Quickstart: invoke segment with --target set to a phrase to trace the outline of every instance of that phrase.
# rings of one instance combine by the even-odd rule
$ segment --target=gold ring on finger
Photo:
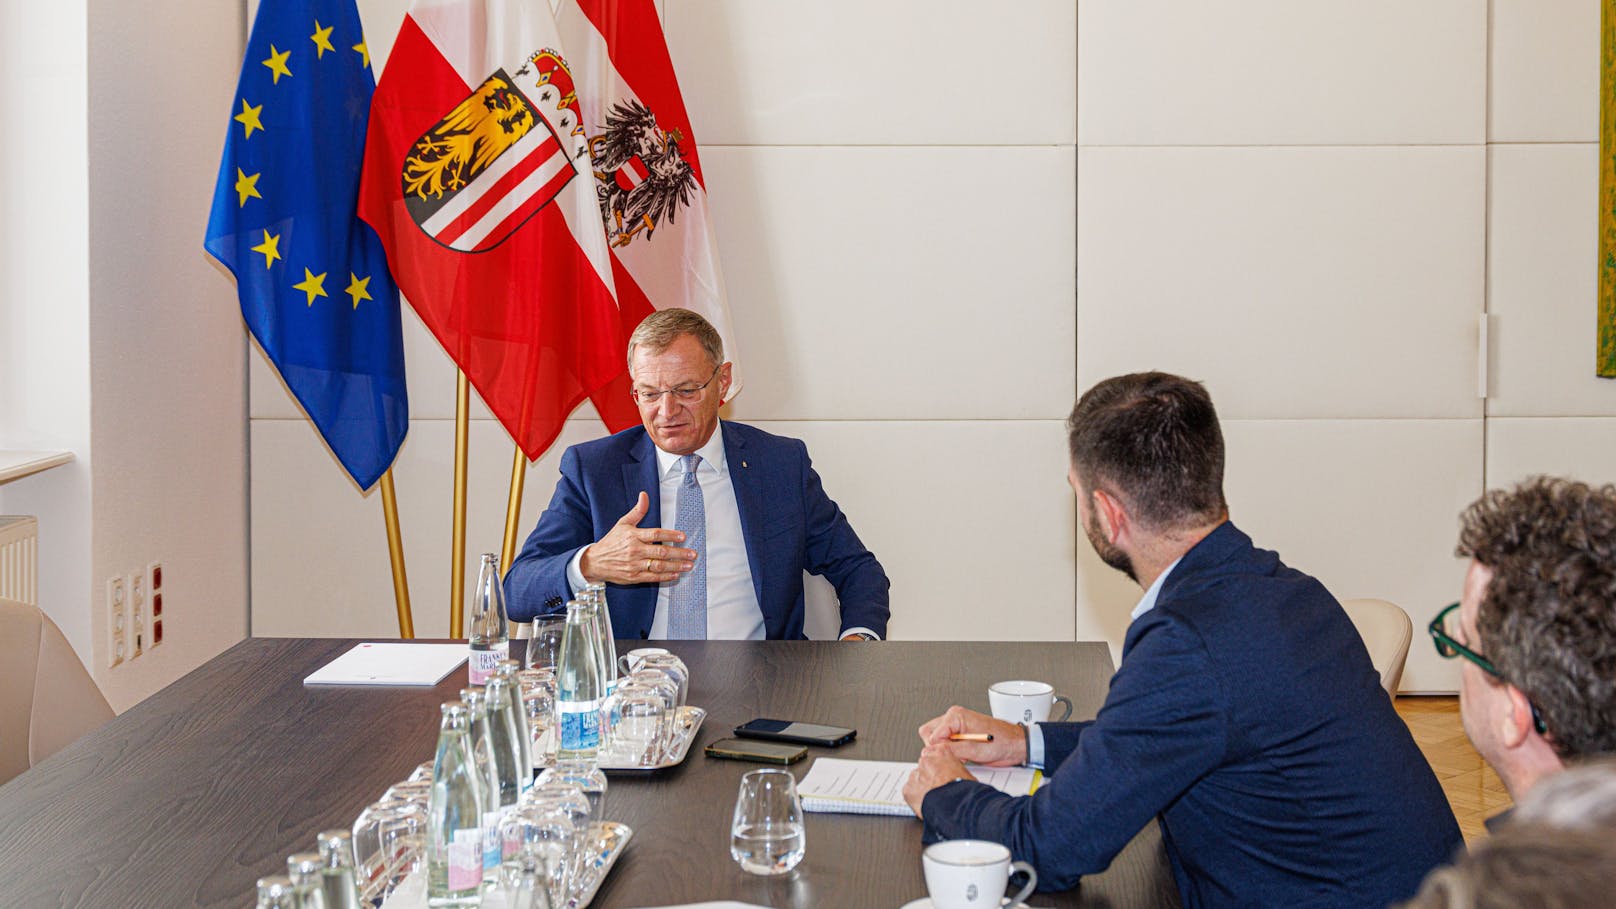
[[[645,572],[650,574],[652,571],[653,559],[648,559],[646,563]]]

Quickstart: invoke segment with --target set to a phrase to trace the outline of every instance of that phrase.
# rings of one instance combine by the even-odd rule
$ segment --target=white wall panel
[[[1228,451],[1225,488],[1233,522],[1262,548],[1275,550],[1287,564],[1320,580],[1338,598],[1376,597],[1394,601],[1409,614],[1417,629],[1401,686],[1406,692],[1453,690],[1458,682],[1452,664],[1439,658],[1419,630],[1437,609],[1458,597],[1465,566],[1452,556],[1458,512],[1481,491],[1481,420],[1225,420],[1223,426]],[[1141,589],[1102,563],[1084,541],[1079,542],[1077,639],[1106,639],[1117,657]]]
[[[1487,488],[1507,487],[1535,474],[1565,476],[1596,484],[1616,482],[1616,418],[1490,418],[1487,423]]]
[[[736,419],[1046,419],[1064,416],[1072,397],[1074,228],[1071,206],[1075,168],[1072,148],[931,148],[712,148],[707,156],[708,181],[740,352],[749,372],[747,388],[735,403]]]
[[[1600,46],[1600,3],[1596,0],[1492,0],[1490,106],[1489,138],[1494,141],[1594,141],[1597,137]]]
[[[1187,3],[1180,0],[1079,0],[1079,142],[1088,145],[1438,144],[1482,142],[1485,129],[1487,0],[1433,0],[1411,3],[1400,0],[1239,0],[1216,3]]]
[[[804,439],[827,493],[837,502],[866,546],[880,559],[892,583],[891,638],[905,640],[1073,640],[1072,603],[1075,504],[1066,482],[1065,432],[1059,421],[824,422],[754,423],[767,431]],[[814,603],[825,603],[827,583],[811,596]]]
[[[1401,685],[1406,692],[1452,690],[1458,682],[1454,663],[1438,658],[1422,628],[1440,607],[1459,598],[1465,564],[1451,555],[1457,538],[1457,514],[1482,491],[1481,420],[1362,420],[1224,421],[1228,455],[1225,485],[1233,520],[1262,547],[1275,550],[1290,565],[1319,579],[1338,598],[1376,597],[1395,602],[1408,613],[1417,630]]]
[[[1072,143],[1075,129],[1076,9],[1073,0],[1030,0],[988,5],[966,0],[822,0],[813,3],[761,2],[754,0],[668,0],[664,15],[668,44],[694,128],[702,145],[1024,145]]]
[[[977,422],[803,422],[758,424],[769,431],[805,439],[824,484],[893,580],[893,637],[903,639],[1072,639],[1073,503],[1065,482],[1065,433],[1058,422],[981,421]],[[379,494],[357,495],[304,423],[261,420],[253,422],[253,633],[260,636],[305,635],[394,636],[396,625]],[[440,636],[446,632],[453,423],[417,420],[396,471],[417,635]],[[468,553],[499,550],[511,452],[495,423],[481,422],[472,426]],[[563,447],[594,436],[573,421],[556,447],[530,469],[521,517],[524,538],[551,497]],[[821,617],[812,628],[825,636],[826,587],[812,595]]]
[[[1491,343],[1489,416],[1616,415],[1616,381],[1596,377],[1597,144],[1499,145],[1492,147],[1489,184],[1488,299]]]
[[[397,636],[397,627],[379,490],[361,498],[305,421],[256,420],[252,425],[253,634],[259,636]],[[439,638],[447,633],[453,467],[453,420],[414,421],[394,471],[417,636]],[[471,424],[467,530],[468,588],[475,582],[476,555],[500,550],[512,452],[510,442],[497,423],[484,420]],[[564,446],[598,435],[596,428],[573,420],[547,455],[531,468],[521,517],[524,537],[549,499]]]
[[[1155,367],[1207,380],[1225,418],[1417,417],[1467,418],[1481,415],[1475,380],[1477,319],[1483,304],[1485,155],[1481,147],[1376,147],[1368,148],[1081,148],[1078,202],[1078,376],[1081,389],[1108,375]]]

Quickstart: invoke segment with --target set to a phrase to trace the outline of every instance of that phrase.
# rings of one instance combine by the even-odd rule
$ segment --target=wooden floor
[[[1463,731],[1456,697],[1424,696],[1404,696],[1396,699],[1395,704],[1398,713],[1408,725],[1416,742],[1437,775],[1467,842],[1472,842],[1486,835],[1484,820],[1511,806],[1511,801],[1501,781],[1475,750]]]

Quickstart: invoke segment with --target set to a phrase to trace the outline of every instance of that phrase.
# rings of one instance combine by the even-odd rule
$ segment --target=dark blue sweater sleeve
[[[527,621],[538,615],[564,612],[564,603],[574,597],[565,571],[576,551],[595,541],[591,512],[581,474],[581,464],[575,449],[569,448],[562,456],[558,483],[549,504],[507,572],[503,583],[508,615],[512,621]]]
[[[1011,797],[978,782],[957,781],[929,792],[922,805],[926,839],[980,838],[1005,843],[1017,858],[1032,863],[1038,872],[1040,889],[1063,890],[1076,886],[1083,875],[1100,872],[1141,828],[1222,761],[1229,737],[1220,689],[1209,671],[1205,647],[1196,633],[1162,616],[1146,614],[1098,715],[1091,724],[1044,724],[1048,780],[1032,797]]]
[[[866,627],[885,639],[890,614],[889,597],[890,582],[879,561],[864,545],[837,504],[826,493],[802,442],[792,440],[798,448],[802,463],[806,530],[805,569],[814,574],[824,576],[836,589],[841,611],[841,632],[857,627]]]

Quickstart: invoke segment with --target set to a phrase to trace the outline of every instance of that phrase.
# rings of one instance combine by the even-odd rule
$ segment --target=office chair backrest
[[[35,606],[0,598],[0,784],[55,753],[115,714],[59,628]]]
[[[1374,666],[1381,678],[1382,686],[1392,698],[1396,697],[1412,638],[1412,624],[1406,613],[1398,606],[1387,601],[1375,599],[1342,600],[1342,605],[1363,639]]]

